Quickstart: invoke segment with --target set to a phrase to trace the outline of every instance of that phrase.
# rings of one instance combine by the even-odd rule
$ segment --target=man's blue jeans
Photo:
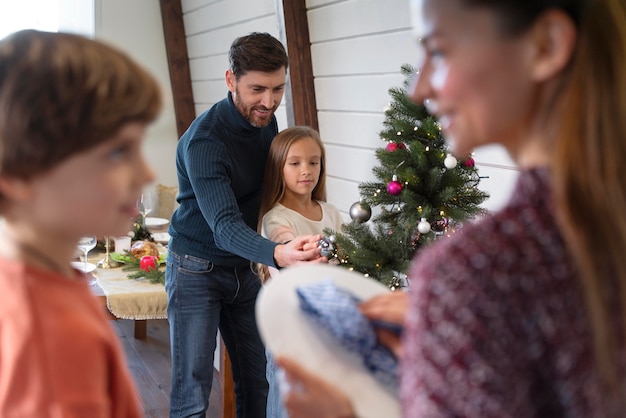
[[[255,317],[255,301],[261,286],[260,280],[248,264],[236,268],[218,266],[207,260],[187,255],[180,255],[169,251],[167,261],[165,284],[168,298],[167,312],[170,330],[172,365],[172,386],[170,404],[170,417],[205,417],[213,378],[213,362],[218,326],[231,360],[235,392],[237,417],[265,417],[268,385],[265,375],[266,362],[264,348],[257,329]]]

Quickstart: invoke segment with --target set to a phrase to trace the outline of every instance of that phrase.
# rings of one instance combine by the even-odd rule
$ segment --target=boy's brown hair
[[[0,176],[28,179],[46,172],[72,155],[90,148],[113,136],[127,122],[150,122],[154,120],[161,106],[161,90],[155,79],[124,53],[108,45],[77,35],[26,30],[12,34],[0,41]],[[4,199],[0,194],[0,207]]]

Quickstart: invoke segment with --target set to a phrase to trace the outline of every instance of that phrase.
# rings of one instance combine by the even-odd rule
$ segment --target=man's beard
[[[241,95],[239,93],[238,89],[236,89],[234,97],[234,103],[237,109],[242,115],[253,127],[260,128],[267,126],[271,122],[272,116],[275,112],[276,108],[272,109],[267,109],[267,108],[258,106],[246,107],[244,103],[240,100]],[[267,118],[260,118],[255,116],[254,111],[255,108],[263,110],[271,110],[268,114]]]

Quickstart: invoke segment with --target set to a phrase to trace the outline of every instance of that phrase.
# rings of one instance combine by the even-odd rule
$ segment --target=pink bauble
[[[389,142],[386,147],[386,150],[390,152],[393,152],[399,149],[406,149],[406,145],[403,143],[401,143]]]
[[[403,188],[402,184],[398,181],[397,180],[393,180],[388,184],[387,189],[388,193],[395,196],[400,194]]]
[[[465,167],[470,167],[470,168],[475,166],[475,160],[471,157],[466,160],[465,159],[464,163],[463,163]]]

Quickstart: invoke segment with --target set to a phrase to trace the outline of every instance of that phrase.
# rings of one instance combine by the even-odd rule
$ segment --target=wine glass
[[[83,271],[88,274],[88,266],[87,268],[88,262],[87,263],[88,256],[88,252],[97,246],[97,236],[84,236],[79,238],[79,239],[76,247],[84,253],[84,266]],[[95,284],[95,278],[89,284]]]
[[[144,191],[137,200],[136,207],[138,211],[142,217],[142,225],[145,230],[146,227],[146,215],[150,213],[153,208],[152,197],[150,193]]]

